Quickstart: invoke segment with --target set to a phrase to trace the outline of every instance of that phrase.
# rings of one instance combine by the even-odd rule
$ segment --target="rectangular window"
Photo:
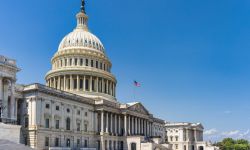
[[[87,132],[88,128],[87,124],[85,124],[84,127],[84,132]]]
[[[59,127],[60,123],[59,125],[59,120],[56,120],[56,124],[55,125],[56,129],[59,129],[60,125]]]
[[[49,137],[45,137],[45,147],[48,147],[49,145]]]
[[[98,68],[98,61],[96,61],[96,68]]]
[[[50,128],[49,119],[45,119],[45,128]]]
[[[80,65],[83,66],[83,59],[80,59]]]
[[[94,67],[94,62],[95,61],[91,60],[91,67]]]
[[[88,59],[86,59],[86,66],[88,66]]]
[[[67,139],[66,142],[66,147],[70,147],[70,139]]]
[[[59,138],[55,138],[55,147],[59,147]]]
[[[80,139],[77,139],[77,146],[79,149],[80,145]]]
[[[178,144],[175,145],[176,149],[178,149]]]
[[[80,123],[77,123],[77,131],[80,131]]]
[[[60,109],[60,107],[58,106],[56,106],[56,110],[59,111]]]
[[[49,109],[50,107],[50,105],[48,104],[46,104],[46,109]]]
[[[89,79],[86,79],[85,82],[85,87],[88,92],[89,89]]]
[[[84,148],[87,148],[88,146],[88,141],[86,140],[84,140]]]
[[[25,128],[27,128],[29,124],[29,118],[27,117],[25,117]]]

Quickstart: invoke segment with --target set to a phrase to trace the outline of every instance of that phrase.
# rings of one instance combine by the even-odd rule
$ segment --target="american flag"
[[[141,84],[139,82],[135,81],[134,80],[134,85],[137,87],[141,87]]]

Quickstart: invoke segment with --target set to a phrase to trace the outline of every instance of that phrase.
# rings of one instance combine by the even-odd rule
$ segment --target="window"
[[[78,124],[77,122],[77,131],[80,131],[80,127],[81,127],[79,122]]]
[[[98,68],[98,61],[96,61],[96,68]]]
[[[173,141],[173,137],[171,135],[170,140],[171,141]]]
[[[49,137],[45,137],[45,146],[48,147],[49,145]]]
[[[59,138],[55,138],[55,147],[59,147]]]
[[[175,148],[178,149],[178,144],[175,144]]]
[[[67,118],[66,121],[66,130],[70,130],[70,118]]]
[[[86,66],[88,66],[88,59],[86,59]]]
[[[86,123],[84,126],[84,132],[87,132],[88,128],[88,125]]]
[[[45,128],[49,128],[50,127],[49,120],[50,119],[45,119]]]
[[[187,150],[186,145],[184,145],[184,150]]]
[[[70,147],[70,139],[67,139],[66,142],[66,147]]]
[[[59,111],[60,109],[60,107],[58,106],[56,106],[56,110]]]
[[[178,141],[178,136],[174,137],[176,138],[176,141]]]
[[[91,60],[91,67],[94,67],[94,62],[95,61]]]
[[[80,65],[83,66],[83,59],[80,59]]]
[[[92,80],[92,91],[95,91],[95,80]]]
[[[88,116],[88,112],[85,112],[85,117],[87,117]]]
[[[67,107],[67,112],[70,113],[70,109],[68,108]]]
[[[77,113],[79,116],[81,114],[80,110],[78,110]]]
[[[58,128],[59,130],[60,125],[59,127],[59,120],[56,120],[55,126],[57,130]]]
[[[85,139],[84,142],[84,148],[87,148],[88,146],[88,140]]]
[[[104,70],[106,70],[106,64],[104,64]]]
[[[77,139],[77,146],[79,149],[80,145],[80,139]]]
[[[50,107],[50,105],[48,104],[46,104],[46,109],[49,109]]]

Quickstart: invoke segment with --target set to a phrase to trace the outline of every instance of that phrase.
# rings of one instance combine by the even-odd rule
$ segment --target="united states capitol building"
[[[116,98],[116,89],[117,81],[115,77],[111,72],[112,64],[105,52],[106,51],[101,41],[93,34],[88,30],[88,16],[86,15],[84,1],[82,1],[81,11],[76,16],[77,20],[77,24],[76,28],[62,39],[57,51],[51,59],[52,69],[45,75],[46,85],[39,84],[21,85],[17,84],[16,75],[20,70],[15,60],[10,59],[4,56],[0,56],[0,139],[6,139],[18,143],[24,144],[34,149],[41,150],[102,150],[213,150],[216,148],[203,141],[203,132],[204,128],[201,124],[183,123],[170,123],[155,117],[140,102],[122,103]]]

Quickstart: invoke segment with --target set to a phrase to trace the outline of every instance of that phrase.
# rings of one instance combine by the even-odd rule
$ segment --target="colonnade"
[[[104,111],[102,111],[98,114],[99,116],[99,127],[98,131],[101,133],[105,133],[116,136],[133,136],[137,135],[144,136],[153,136],[153,124],[150,120],[127,114],[117,114]]]
[[[69,91],[75,91],[79,92],[86,91],[91,92],[104,93],[115,97],[116,93],[116,86],[115,82],[112,81],[101,77],[92,76],[84,75],[63,75],[61,76],[53,77],[48,80],[47,81],[47,85],[50,87],[55,88],[60,90]]]
[[[7,78],[3,77],[0,77],[0,117],[4,123],[5,122],[16,121],[16,102],[14,94],[15,92],[15,81],[12,79]]]

